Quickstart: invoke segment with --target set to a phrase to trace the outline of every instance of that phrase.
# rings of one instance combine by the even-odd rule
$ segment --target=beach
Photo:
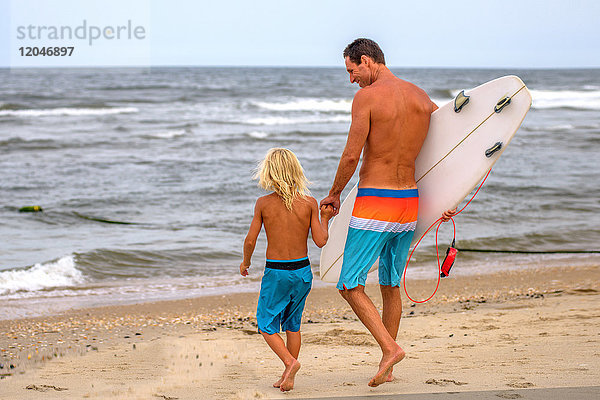
[[[436,296],[425,304],[414,304],[403,295],[403,316],[397,341],[408,355],[394,370],[396,380],[376,388],[367,387],[367,383],[377,369],[380,352],[375,342],[332,286],[314,288],[307,300],[302,326],[303,344],[299,359],[302,365],[292,391],[284,394],[271,386],[282,372],[282,365],[257,332],[255,314],[258,293],[237,293],[180,300],[72,310],[52,316],[0,321],[0,376],[0,399],[19,399],[107,398],[116,399],[243,399],[312,398],[400,394],[586,387],[599,385],[600,379],[600,270],[597,265],[529,269],[468,276],[452,276],[442,280]],[[428,297],[435,286],[434,280],[408,280],[407,288],[414,299]],[[381,308],[377,285],[367,285],[367,292]]]

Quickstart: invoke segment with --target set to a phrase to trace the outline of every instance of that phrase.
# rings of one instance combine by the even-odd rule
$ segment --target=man
[[[395,341],[399,326],[402,308],[399,287],[416,224],[418,208],[418,195],[415,177],[415,162],[428,131],[431,113],[438,108],[421,88],[398,78],[386,67],[384,55],[377,43],[369,39],[360,38],[348,45],[343,53],[351,84],[357,82],[361,88],[355,95],[352,106],[352,121],[347,140],[329,196],[321,201],[321,205],[332,205],[337,214],[340,206],[340,195],[355,171],[363,151],[363,160],[359,175],[359,189],[353,211],[344,252],[343,266],[337,288],[379,344],[383,354],[377,373],[368,384],[374,387],[393,379],[392,372],[393,366],[404,358],[405,353]],[[381,317],[364,289],[367,272],[379,256],[379,280],[383,301],[383,313]],[[445,220],[455,214],[454,210],[444,213]]]

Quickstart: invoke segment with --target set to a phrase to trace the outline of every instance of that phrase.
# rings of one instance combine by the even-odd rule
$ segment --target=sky
[[[600,2],[596,0],[526,0],[396,1],[258,0],[252,1],[216,0],[0,0],[0,67],[37,66],[167,66],[191,65],[206,66],[340,66],[344,63],[341,54],[345,46],[358,36],[376,40],[384,51],[388,65],[394,67],[574,68],[600,68]],[[72,56],[22,56],[27,47],[49,47],[55,48],[74,47]],[[54,38],[49,36],[52,26],[56,30]],[[120,38],[116,37],[118,26],[122,28]],[[73,32],[80,26],[78,39]],[[62,26],[63,37],[56,37]]]

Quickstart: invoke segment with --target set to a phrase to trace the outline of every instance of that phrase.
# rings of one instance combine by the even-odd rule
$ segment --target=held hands
[[[243,276],[248,276],[248,268],[251,266],[249,265],[245,265],[243,261],[240,265],[240,274]]]
[[[320,205],[321,209],[324,206],[330,206],[333,210],[333,216],[337,215],[339,213],[340,203],[340,196],[329,195],[329,196],[322,200],[321,199]]]
[[[443,213],[441,217],[442,218],[442,222],[446,222],[450,220],[451,218],[457,214],[457,210],[456,208],[452,210],[448,210]]]
[[[331,219],[334,215],[335,212],[333,206],[332,206],[328,204],[325,204],[320,207],[320,214],[321,220],[327,220]]]

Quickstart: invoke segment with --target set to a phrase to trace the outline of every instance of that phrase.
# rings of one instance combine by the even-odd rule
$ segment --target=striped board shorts
[[[418,209],[418,189],[399,190],[366,188],[359,188],[350,221],[347,239],[345,245],[343,262],[340,278],[337,285],[338,290],[352,289],[359,285],[365,285],[367,274],[374,262],[379,258],[379,284],[390,286],[399,286],[403,275],[407,257],[417,221]]]

